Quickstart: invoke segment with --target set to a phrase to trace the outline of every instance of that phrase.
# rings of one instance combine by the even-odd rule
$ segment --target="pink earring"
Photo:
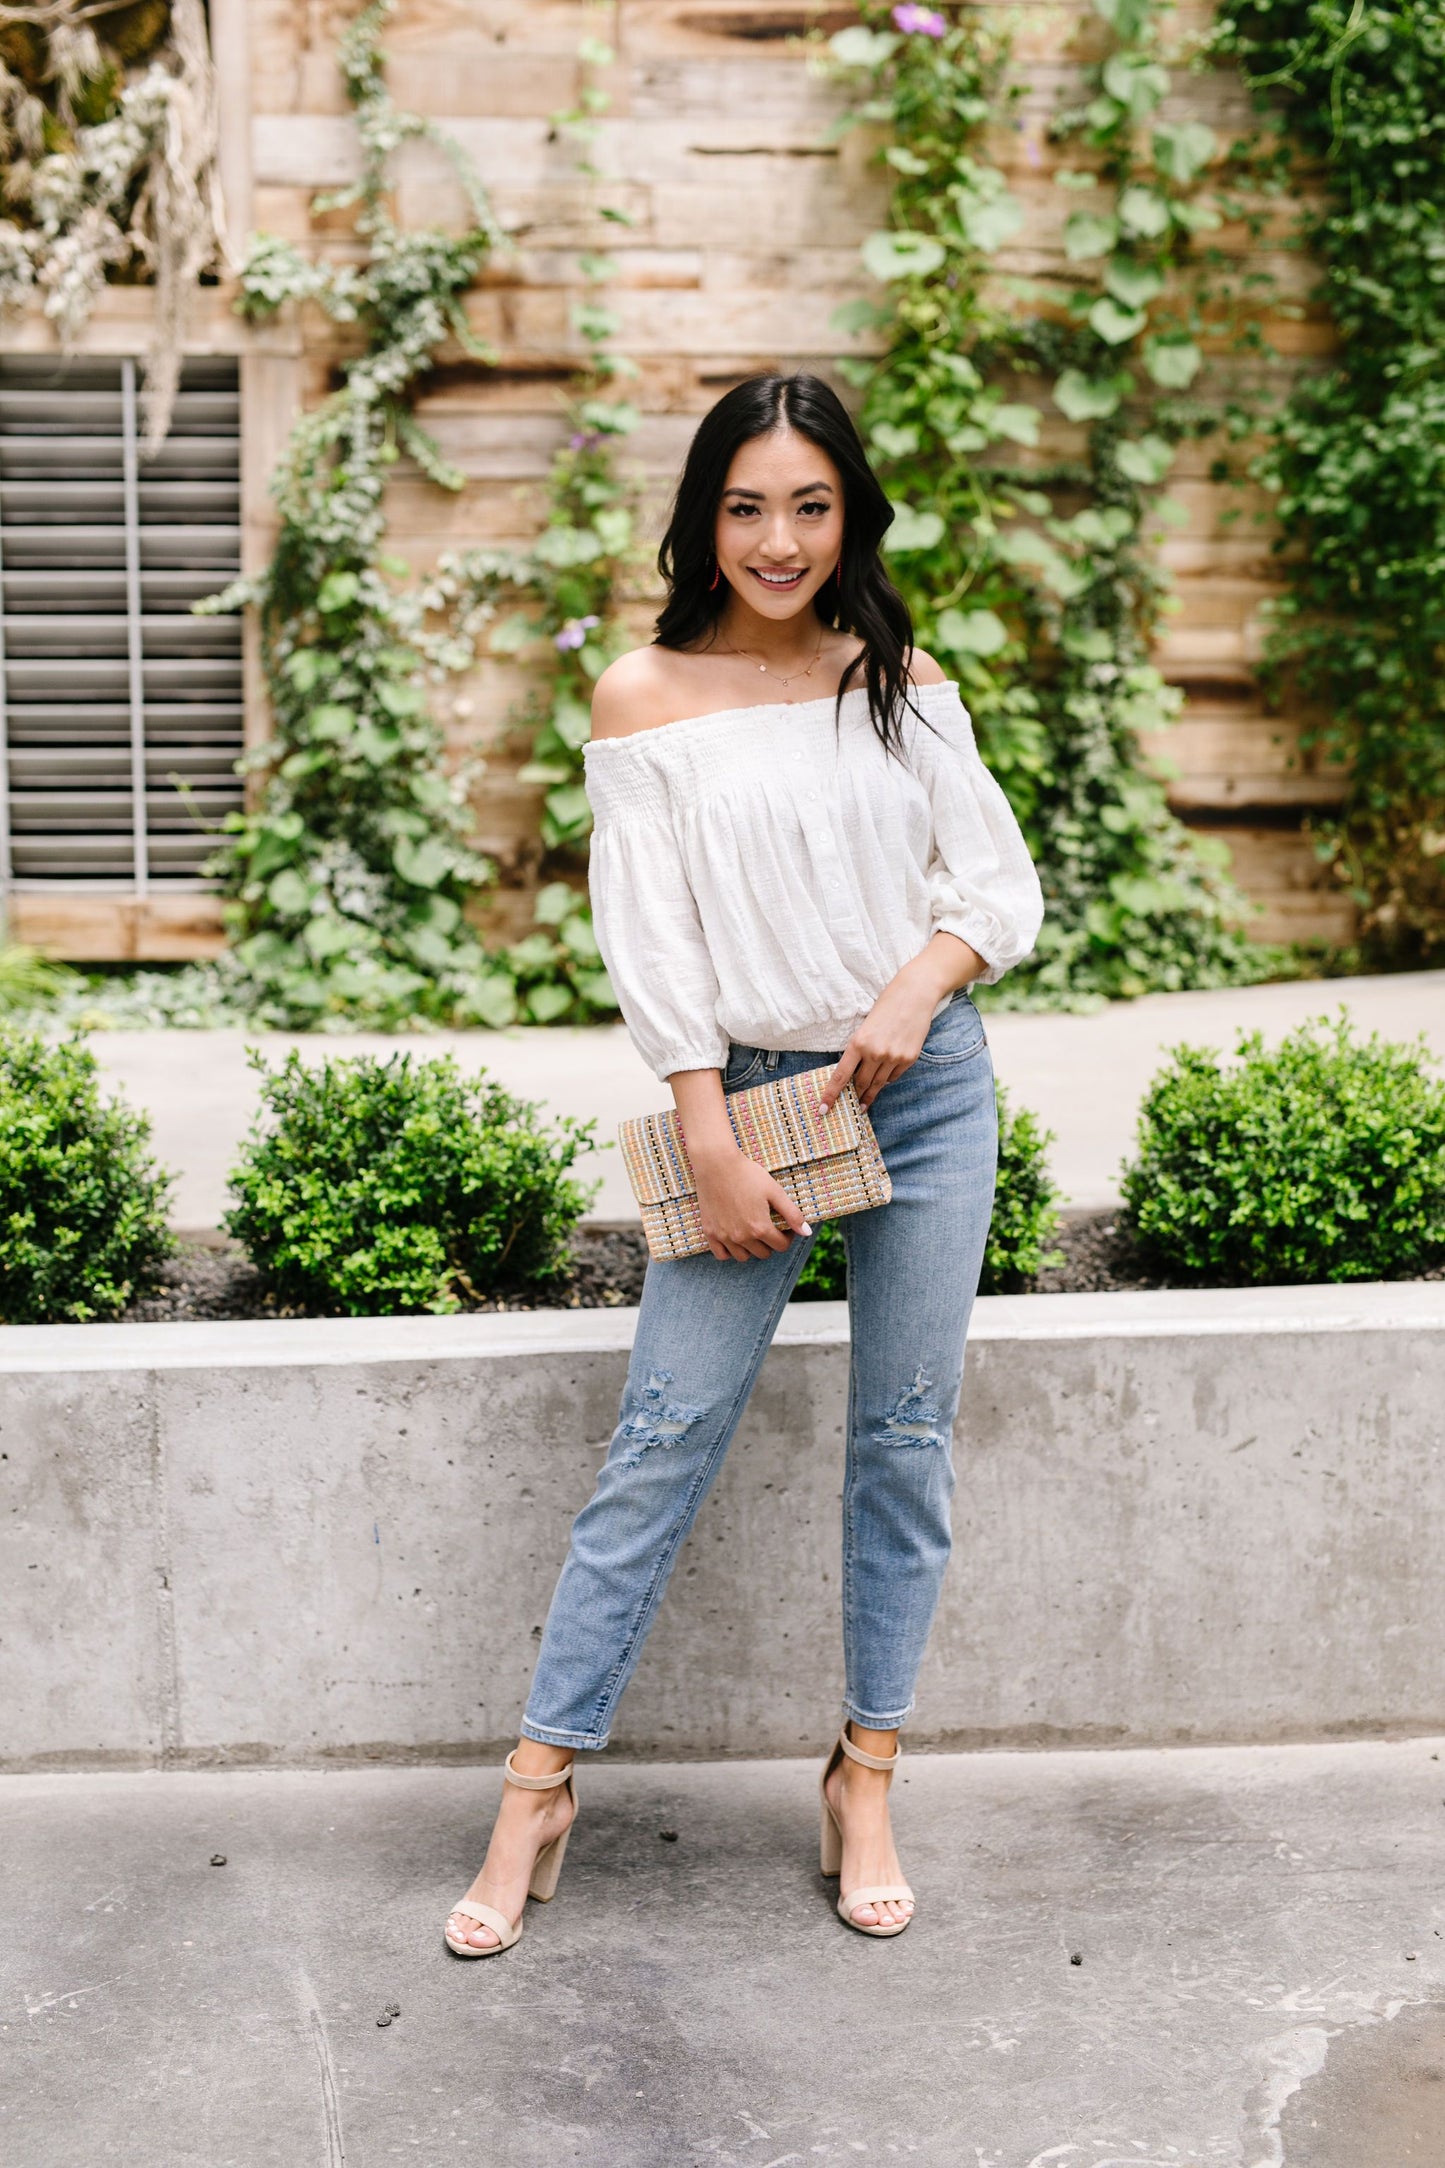
[[[715,563],[714,572],[711,580],[709,583],[709,591],[715,590],[718,585],[720,577],[720,566]]]

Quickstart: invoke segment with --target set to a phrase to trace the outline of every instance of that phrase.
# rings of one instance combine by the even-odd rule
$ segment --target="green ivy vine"
[[[890,138],[880,154],[894,174],[889,227],[863,244],[864,265],[890,292],[838,312],[841,328],[883,330],[883,357],[839,364],[862,393],[861,426],[896,508],[890,555],[923,644],[958,675],[985,753],[1019,814],[1041,869],[1049,909],[1037,953],[995,996],[1016,1004],[1059,1006],[1162,989],[1250,982],[1277,972],[1283,958],[1242,933],[1250,908],[1225,876],[1223,848],[1192,834],[1169,813],[1162,777],[1144,767],[1138,735],[1172,721],[1182,703],[1148,658],[1168,590],[1150,550],[1158,528],[1182,516],[1162,490],[1181,440],[1214,424],[1190,390],[1202,363],[1189,269],[1192,243],[1217,217],[1201,188],[1216,142],[1207,127],[1157,118],[1171,81],[1159,41],[1159,0],[1093,0],[1111,33],[1109,54],[1089,76],[1085,102],[1056,116],[1055,137],[1078,144],[1081,162],[1056,177],[1078,199],[1064,232],[1074,280],[998,299],[991,260],[1022,224],[1023,211],[986,153],[986,130],[1007,120],[1017,96],[1006,34],[971,10],[946,17],[928,6],[864,7],[864,22],[829,39],[831,60],[859,89],[849,122],[883,123]],[[1085,428],[1079,453],[1059,458],[1040,449],[1046,414]]]
[[[1318,825],[1319,847],[1359,903],[1364,946],[1377,962],[1436,961],[1445,945],[1445,234],[1445,13],[1418,0],[1220,0],[1213,49],[1239,64],[1266,121],[1261,139],[1237,147],[1244,176],[1301,199],[1298,240],[1315,255],[1340,347],[1325,367],[1302,376],[1268,422],[1265,448],[1253,470],[1274,492],[1288,592],[1278,607],[1269,651],[1275,685],[1293,680],[1314,705],[1313,741],[1345,771],[1346,798],[1338,819]]]
[[[505,649],[539,638],[550,668],[550,700],[517,719],[535,730],[534,767],[550,779],[544,842],[562,848],[585,834],[585,800],[559,770],[578,745],[576,674],[601,669],[606,640],[598,641],[631,517],[602,448],[630,425],[626,411],[586,394],[574,405],[572,435],[551,470],[549,523],[531,550],[452,554],[424,581],[400,585],[407,567],[385,553],[384,481],[403,452],[440,488],[463,484],[412,412],[415,389],[448,335],[480,363],[494,358],[471,334],[463,298],[489,252],[505,243],[477,177],[450,139],[390,99],[378,37],[395,0],[373,0],[342,33],[339,58],[362,150],[357,182],[317,199],[317,210],[355,206],[361,265],[312,261],[284,240],[260,236],[242,273],[242,308],[255,319],[307,300],[359,334],[361,351],[343,364],[341,388],[299,421],[273,486],[281,515],[276,553],[260,577],[235,583],[206,608],[257,607],[275,734],[246,760],[260,779],[255,804],[231,818],[215,865],[229,893],[233,969],[258,1019],[283,1025],[547,1022],[616,1012],[583,898],[563,879],[540,891],[536,931],[512,947],[489,953],[464,913],[469,899],[496,871],[472,846],[474,760],[450,772],[428,688],[475,665],[484,638]],[[465,192],[471,221],[462,233],[398,228],[388,205],[388,160],[399,143],[426,134],[447,150]],[[621,368],[598,353],[604,328],[594,308],[590,390]],[[530,607],[495,625],[507,597]]]

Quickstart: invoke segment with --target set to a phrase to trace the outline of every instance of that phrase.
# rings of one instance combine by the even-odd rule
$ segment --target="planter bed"
[[[219,1238],[212,1243],[183,1242],[165,1274],[164,1286],[130,1305],[122,1321],[134,1323],[256,1319],[307,1314],[280,1306],[265,1280],[235,1244]],[[551,1309],[608,1308],[638,1303],[648,1255],[640,1227],[584,1226],[573,1241],[574,1270],[552,1295],[507,1297],[478,1307],[490,1313]],[[1167,1288],[1175,1284],[1152,1273],[1139,1257],[1117,1211],[1099,1211],[1069,1216],[1054,1245],[1064,1253],[1064,1262],[1041,1273],[1030,1292],[1048,1294],[1120,1292]],[[1445,1264],[1419,1277],[1445,1281]],[[805,1288],[798,1301],[814,1300]]]

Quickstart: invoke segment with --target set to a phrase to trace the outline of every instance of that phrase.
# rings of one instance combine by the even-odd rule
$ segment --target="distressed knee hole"
[[[680,1443],[705,1411],[701,1408],[667,1401],[666,1389],[672,1380],[672,1372],[655,1370],[650,1373],[639,1405],[622,1425],[622,1435],[628,1444],[623,1459],[625,1465],[635,1465],[647,1451],[657,1448],[670,1449]]]
[[[887,1442],[898,1447],[942,1446],[945,1442],[940,1409],[927,1397],[933,1384],[920,1365],[911,1384],[899,1398],[884,1420],[880,1433]]]

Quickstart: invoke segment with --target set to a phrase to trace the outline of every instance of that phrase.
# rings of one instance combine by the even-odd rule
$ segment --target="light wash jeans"
[[[869,1111],[894,1188],[890,1203],[843,1218],[851,1335],[843,1521],[844,1714],[865,1728],[893,1729],[909,1714],[951,1542],[952,1432],[960,1394],[966,1334],[991,1216],[998,1147],[993,1074],[981,1017],[962,990],[935,1017],[917,1062],[879,1092]],[[815,1238],[796,1236],[785,1250],[739,1261],[704,1255],[649,1262],[619,1418],[591,1500],[579,1513],[548,1616],[522,1729],[533,1740],[576,1749],[602,1749],[686,1535],[723,1460],[783,1311]],[[778,1052],[733,1045],[724,1074],[726,1092],[837,1060],[839,1050]]]

